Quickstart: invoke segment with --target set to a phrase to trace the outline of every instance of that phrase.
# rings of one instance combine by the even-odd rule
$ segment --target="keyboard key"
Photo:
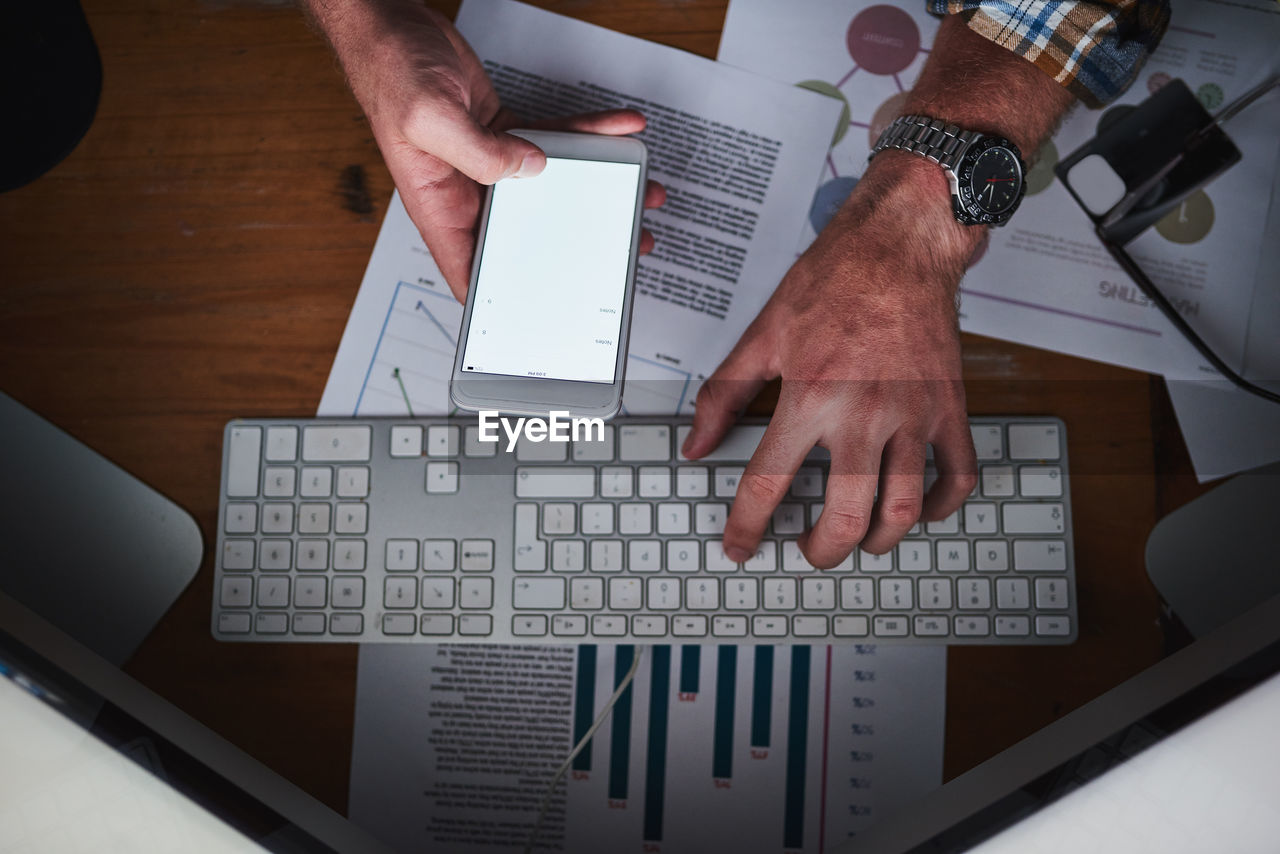
[[[591,620],[591,629],[593,636],[612,637],[624,636],[627,632],[628,625],[626,617],[618,615],[594,615]]]
[[[294,606],[298,608],[323,608],[327,603],[327,580],[322,577],[307,577],[298,579],[295,585],[294,598]]]
[[[712,635],[716,637],[745,637],[747,632],[747,621],[745,616],[713,616],[712,621]]]
[[[649,466],[638,468],[638,496],[644,498],[668,498],[671,494],[671,468]]]
[[[258,565],[260,569],[267,571],[284,571],[290,569],[292,565],[292,543],[288,540],[263,540],[260,545],[260,552]]]
[[[925,572],[932,569],[932,548],[930,542],[921,540],[903,540],[898,547],[898,564],[902,572]],[[870,571],[864,561],[862,565],[863,571]]]
[[[655,572],[661,570],[663,543],[653,540],[634,540],[629,543],[628,569],[633,572]]]
[[[1067,585],[1065,580],[1057,578],[1036,578],[1035,583],[1035,600],[1037,609],[1052,610],[1062,610],[1067,608],[1069,603],[1068,598]]]
[[[858,615],[853,616],[845,615],[838,615],[833,618],[832,627],[833,634],[840,637],[862,637],[867,635],[869,631],[869,622],[867,617]]]
[[[872,610],[875,606],[873,583],[871,579],[855,578],[841,578],[840,582],[841,606],[844,610]]]
[[[296,427],[290,426],[275,426],[267,428],[264,453],[264,458],[269,462],[293,462],[297,457],[298,432]]]
[[[765,578],[763,584],[763,607],[767,610],[795,610],[797,601],[796,578]]]
[[[772,516],[773,533],[778,536],[791,535],[802,533],[805,529],[804,509],[802,505],[797,504],[783,503],[776,508]]]
[[[623,568],[623,545],[621,540],[595,540],[591,542],[590,557],[590,566],[593,571],[600,572],[620,572]]]
[[[538,539],[538,508],[536,504],[522,503],[516,505],[513,543],[514,555],[514,570],[519,572],[532,571],[546,571],[547,551],[546,543]]]
[[[897,547],[896,551],[907,556],[908,562],[903,571],[927,571],[930,565],[928,543],[904,541]],[[880,555],[873,554],[857,549],[860,569],[864,572],[871,573],[879,573],[892,571],[894,564],[894,550]],[[904,552],[904,548],[909,550]]]
[[[573,578],[570,583],[570,607],[575,610],[597,610],[604,607],[604,580],[597,578]]]
[[[303,459],[308,462],[365,462],[370,461],[371,427],[363,426],[308,426],[303,429]]]
[[[297,569],[301,571],[323,571],[328,569],[328,556],[329,542],[325,540],[304,539],[297,542]]]
[[[1063,505],[1058,503],[1006,503],[1003,507],[1003,526],[1006,534],[1062,534],[1065,530],[1065,523]]]
[[[457,426],[449,425],[432,425],[427,428],[426,439],[426,455],[435,458],[453,458],[458,455],[459,439],[459,430]]]
[[[767,615],[757,615],[752,618],[752,634],[758,637],[786,637],[788,630],[788,618],[784,615],[771,616]]]
[[[254,552],[254,540],[225,540],[223,549],[222,566],[224,570],[233,571],[249,570],[253,568]]]
[[[587,618],[583,615],[566,615],[558,614],[552,616],[552,635],[564,637],[578,637],[585,636],[587,632]]]
[[[224,532],[229,533],[239,533],[248,534],[255,533],[257,529],[257,505],[250,503],[228,503],[225,508],[224,519]]]
[[[725,608],[729,610],[742,610],[755,611],[759,606],[759,596],[758,579],[748,578],[746,579],[730,579],[725,581],[724,588]]]
[[[244,634],[249,632],[251,627],[251,617],[249,613],[223,613],[218,615],[218,632],[225,634]]]
[[[219,605],[226,608],[249,607],[252,603],[252,592],[253,582],[251,578],[232,577],[222,579],[220,600]]]
[[[671,572],[695,572],[700,569],[699,560],[702,550],[701,545],[698,541],[690,540],[673,540],[667,542],[667,569]]]
[[[418,544],[416,540],[388,540],[386,544],[386,550],[385,569],[389,571],[416,571],[418,567]]]
[[[260,427],[232,427],[227,433],[225,494],[232,498],[247,498],[256,497],[258,493],[259,462],[262,439],[262,431]]]
[[[492,616],[487,614],[462,614],[458,620],[458,634],[465,636],[487,636],[492,634]]]
[[[329,628],[331,633],[337,635],[360,635],[363,631],[363,615],[350,613],[344,614],[336,613],[329,616]]]
[[[1066,615],[1037,615],[1035,621],[1035,633],[1039,636],[1059,637],[1071,635],[1070,617]]]
[[[294,495],[297,472],[293,467],[269,467],[264,470],[263,493],[267,498],[290,498]]]
[[[708,572],[717,573],[732,573],[737,571],[739,565],[730,559],[724,552],[722,540],[709,540],[704,544],[705,567]]]
[[[1016,460],[1055,460],[1060,458],[1060,442],[1058,424],[1010,424],[1008,428],[1009,438],[1009,458]]]
[[[923,578],[918,581],[919,608],[930,610],[950,610],[953,606],[951,580],[946,578]]]
[[[586,566],[585,554],[586,555],[585,545],[582,541],[574,540],[557,540],[552,543],[552,553],[551,570],[558,572],[580,572],[585,570]]]
[[[340,571],[363,571],[365,567],[366,545],[365,541],[359,540],[340,539],[335,542],[334,559],[334,569]]]
[[[1003,431],[999,425],[983,424],[971,424],[970,428],[978,460],[999,460],[1004,456],[1003,449]]]
[[[336,517],[334,529],[337,534],[363,534],[367,532],[368,514],[368,506],[364,504],[338,504],[335,509]]]
[[[572,447],[573,461],[578,462],[611,462],[614,456],[614,443],[615,433],[613,425],[605,425],[603,435],[598,435],[595,430],[587,431],[582,438],[574,441]]]
[[[718,446],[699,460],[714,462],[724,460],[745,461],[751,458],[763,437],[767,425],[737,424],[724,436]],[[691,429],[685,424],[677,428],[676,450],[679,452]],[[687,459],[681,453],[679,457],[682,460]]]
[[[453,578],[435,576],[422,579],[421,605],[425,609],[437,610],[453,608],[454,604],[455,583]]]
[[[716,498],[733,498],[735,494],[744,471],[744,467],[716,467],[714,475],[714,487]]]
[[[990,632],[990,619],[986,616],[958,616],[954,618],[954,633],[959,637],[987,636]]]
[[[332,605],[336,608],[356,609],[364,607],[364,582],[363,578],[341,577],[334,580],[332,596]],[[331,625],[331,630],[335,631]]]
[[[554,442],[547,440],[535,442],[523,434],[517,439],[515,451],[516,460],[520,462],[565,462],[568,458],[568,442]]]
[[[702,466],[680,466],[676,472],[676,491],[677,497],[688,499],[694,499],[707,498],[710,492],[709,483],[709,469]]]
[[[568,503],[549,503],[543,506],[543,533],[550,536],[555,535],[568,535],[576,532],[576,505]]]
[[[290,587],[289,578],[280,576],[260,577],[257,586],[257,606],[263,608],[283,608],[289,606]]]
[[[670,427],[666,425],[630,425],[621,427],[619,431],[619,460],[626,462],[665,461],[671,457],[671,434]]]
[[[483,458],[490,458],[496,456],[498,449],[498,442],[480,442],[478,426],[472,425],[466,427],[464,431],[464,453],[466,457]]]
[[[965,533],[970,535],[993,534],[997,533],[997,509],[995,504],[989,503],[977,503],[969,502],[964,507],[964,525]]]
[[[633,470],[628,467],[604,467],[601,471],[601,497],[608,498],[630,498],[633,494]]]
[[[829,610],[835,608],[836,586],[836,578],[801,578],[801,607],[806,610]]]
[[[338,467],[337,472],[338,481],[337,494],[339,498],[363,498],[369,496],[370,470],[366,467]]]
[[[293,505],[278,503],[266,503],[263,508],[262,529],[264,533],[291,533],[293,529]],[[311,505],[303,505],[307,507]]]
[[[422,568],[427,571],[450,571],[456,568],[456,543],[452,540],[431,539],[422,541]]]
[[[778,567],[776,542],[766,540],[761,542],[753,556],[742,567],[748,572],[756,572],[763,573],[776,571]]]
[[[998,609],[1007,610],[1024,610],[1030,608],[1030,597],[1028,580],[1023,578],[1001,578],[996,580],[996,601]]]
[[[719,536],[723,533],[729,510],[729,505],[720,503],[700,503],[695,506],[695,533],[701,536]]]
[[[313,504],[301,504],[298,509],[298,531],[302,534],[327,534],[330,530],[330,519],[331,507],[327,504]]]
[[[329,497],[332,491],[332,469],[328,467],[303,467],[301,471],[301,483],[299,493],[304,498],[324,498]]]
[[[468,577],[459,580],[459,607],[466,609],[487,609],[493,606],[493,579],[486,577]],[[424,582],[424,589],[429,580],[427,578]]]
[[[909,634],[908,619],[903,616],[875,616],[872,623],[873,633],[879,637],[905,637]]]
[[[1015,494],[1014,489],[1014,475],[1012,466],[1001,465],[982,466],[981,473],[981,492],[986,497],[1011,497]]]
[[[522,577],[513,580],[513,607],[519,609],[530,609],[557,610],[565,607],[565,580],[560,578],[534,578]]]
[[[813,497],[820,498],[824,496],[821,469],[810,467],[801,467],[793,479],[790,492],[794,497]]]
[[[985,610],[991,608],[991,593],[990,580],[986,578],[963,578],[957,580],[957,607],[961,609]]]
[[[581,505],[581,529],[583,534],[587,536],[606,536],[614,534],[614,508],[612,504],[594,503]]]
[[[911,581],[907,579],[887,578],[880,578],[879,583],[879,591],[880,608],[887,610],[907,610],[913,608],[913,598]]]
[[[417,629],[417,620],[413,614],[385,614],[383,618],[382,629],[386,635],[413,635]]]
[[[794,636],[810,638],[817,637],[824,637],[828,635],[828,620],[826,616],[816,615],[797,615],[792,618],[792,632]]]
[[[459,470],[457,462],[435,461],[427,462],[426,469],[425,489],[428,494],[451,494],[458,492],[458,480]]]
[[[591,498],[595,496],[595,470],[590,468],[564,467],[551,467],[517,467],[516,472],[516,496],[522,499],[545,498],[559,499],[572,498]]]
[[[649,578],[647,588],[647,607],[652,610],[667,611],[678,610],[681,606],[680,583],[678,579],[662,578]]]
[[[672,635],[678,637],[705,637],[708,632],[708,621],[706,615],[680,615],[672,618]]]
[[[941,520],[926,523],[926,530],[929,535],[942,535],[955,534],[959,533],[959,513],[956,511]]]
[[[293,617],[293,632],[298,635],[319,635],[324,634],[326,625],[326,616],[321,613],[296,613]]]
[[[384,582],[384,607],[388,609],[411,609],[415,607],[417,598],[417,579],[412,577],[387,577]]]
[[[1042,497],[1061,497],[1063,493],[1061,470],[1058,466],[1023,466],[1019,472],[1019,488],[1021,496],[1025,498]]]
[[[1008,556],[1008,543],[1002,540],[997,541],[979,541],[975,542],[976,567],[979,572],[1000,572],[1009,569]]]
[[[1028,617],[1017,615],[1001,615],[995,617],[995,635],[1001,637],[1020,637],[1027,636],[1030,631],[1030,622]]]
[[[397,425],[391,427],[390,436],[390,453],[393,458],[416,458],[422,454],[423,444],[423,430],[421,426],[415,425]]]
[[[924,637],[946,637],[949,633],[949,619],[944,616],[917,615],[913,620],[914,635]]]
[[[1065,542],[1061,540],[1020,540],[1014,540],[1014,570],[1019,571],[1062,571],[1066,569],[1066,551]]]
[[[258,613],[255,617],[254,631],[258,634],[270,635],[274,634],[278,635],[287,633],[289,624],[289,616],[284,613]]]
[[[419,630],[421,634],[432,636],[446,636],[452,634],[454,617],[448,614],[424,614],[419,619]]]
[[[656,509],[658,534],[662,535],[673,536],[689,535],[690,531],[690,505],[680,503],[663,503],[658,505]]]
[[[654,615],[637,615],[632,618],[632,634],[638,637],[662,637],[666,635],[667,621],[666,616]]]
[[[609,583],[609,607],[613,610],[639,610],[642,606],[642,585],[640,579],[632,578],[610,578]]]
[[[938,540],[937,545],[937,567],[940,572],[968,572],[970,567],[969,542],[962,540]]]
[[[691,610],[715,610],[719,608],[719,583],[717,579],[687,578],[685,582],[686,586],[686,607]]]

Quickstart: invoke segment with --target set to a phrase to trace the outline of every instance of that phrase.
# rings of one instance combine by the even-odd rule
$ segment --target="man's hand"
[[[823,510],[814,528],[799,539],[802,551],[814,567],[833,567],[858,546],[874,554],[888,551],[919,519],[937,520],[957,509],[976,483],[976,459],[966,415],[955,304],[959,279],[986,229],[960,225],[952,214],[947,181],[939,166],[907,152],[886,151],[876,157],[843,207],[786,276],[764,309],[699,393],[694,427],[682,451],[693,459],[710,452],[767,380],[783,378],[776,412],[740,482],[724,534],[725,554],[738,562],[750,558],[801,462],[816,443],[831,451],[831,467]],[[975,130],[1003,133],[1028,154],[1034,153],[1073,100],[1066,90],[1030,63],[968,29],[959,15],[944,20],[923,72],[904,107],[904,113],[926,115]],[[925,444],[933,444],[939,478],[924,495]]]
[[[724,534],[725,553],[738,562],[749,558],[802,461],[816,443],[830,450],[831,464],[823,511],[816,525],[799,542],[809,562],[822,569],[836,565],[858,545],[869,552],[887,552],[921,517],[938,520],[957,508],[976,483],[976,462],[966,414],[955,306],[956,286],[982,232],[967,229],[952,218],[943,177],[934,165],[897,151],[878,157],[831,224],[795,264],[741,340],[699,393],[693,430],[682,451],[694,458],[711,451],[765,382],[780,375],[783,381],[775,414],[741,479]],[[926,443],[933,443],[939,477],[926,497],[922,486]]]
[[[481,186],[509,177],[533,177],[542,171],[547,160],[538,146],[504,131],[517,126],[617,135],[636,133],[644,129],[644,116],[632,110],[610,111],[535,123],[522,122],[502,106],[478,58],[446,17],[412,0],[365,0],[361,2],[308,1],[311,11],[328,36],[346,72],[354,94],[366,112],[375,137],[406,208],[456,297],[465,301],[476,238],[475,231],[483,193]],[[652,181],[646,191],[645,207],[659,206],[666,194]],[[641,253],[652,248],[653,238],[646,232],[641,239]]]

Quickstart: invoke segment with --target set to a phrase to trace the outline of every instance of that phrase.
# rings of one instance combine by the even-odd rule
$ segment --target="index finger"
[[[796,472],[816,442],[816,437],[806,429],[808,423],[780,400],[779,406],[741,477],[724,532],[723,546],[726,556],[737,562],[745,562],[753,555],[775,510],[785,495]]]

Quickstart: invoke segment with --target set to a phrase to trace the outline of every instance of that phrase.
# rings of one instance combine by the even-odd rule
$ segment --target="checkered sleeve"
[[[929,11],[936,14],[959,14],[965,16],[970,29],[1032,62],[1087,104],[1094,107],[1112,101],[1128,87],[1166,29],[1169,19],[1169,0],[926,0]]]

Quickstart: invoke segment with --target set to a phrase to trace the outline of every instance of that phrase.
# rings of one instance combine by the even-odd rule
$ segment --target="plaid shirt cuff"
[[[1169,22],[1169,0],[926,0],[929,11],[935,14],[963,14],[972,30],[1032,62],[1088,105],[1097,107],[1116,98],[1129,86],[1163,34]]]

